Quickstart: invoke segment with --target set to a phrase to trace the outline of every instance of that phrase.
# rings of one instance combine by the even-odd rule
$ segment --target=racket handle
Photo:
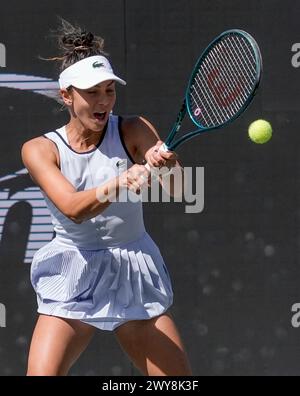
[[[166,152],[168,152],[169,151],[166,145],[165,144],[164,142],[159,148],[159,151]],[[145,166],[148,171],[152,170],[151,169],[150,165],[147,163],[146,162]]]
[[[149,172],[151,169],[151,168],[149,164],[147,163],[146,162],[145,167]]]
[[[153,175],[155,179],[158,180],[159,176],[160,173],[161,175],[160,169],[158,169],[154,167],[153,166],[152,171],[151,170],[151,166],[147,163],[145,165],[146,169],[150,172],[150,170],[152,173],[152,177]],[[169,151],[165,143],[163,143],[159,148],[158,152],[167,152]],[[167,171],[166,173],[168,173]]]
[[[169,151],[167,145],[164,143],[160,146],[159,151],[168,152]]]

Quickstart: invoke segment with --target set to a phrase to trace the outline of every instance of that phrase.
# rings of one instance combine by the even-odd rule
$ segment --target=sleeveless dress
[[[55,238],[36,252],[31,265],[31,281],[37,295],[38,313],[73,319],[77,319],[103,330],[111,331],[126,322],[132,320],[150,319],[165,312],[173,303],[173,292],[169,274],[158,247],[145,230],[141,198],[132,192],[126,192],[132,199],[120,199],[113,202],[99,215],[80,224],[75,223],[62,214],[42,190],[51,215],[55,233]],[[134,164],[124,143],[121,132],[121,117],[110,115],[108,123],[100,141],[95,148],[87,152],[81,153],[74,151],[68,143],[65,126],[43,135],[55,143],[59,151],[61,172],[79,192],[97,187]]]

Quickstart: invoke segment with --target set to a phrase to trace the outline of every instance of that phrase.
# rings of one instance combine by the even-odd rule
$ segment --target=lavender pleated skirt
[[[146,231],[139,239],[117,248],[110,248],[98,250],[85,250],[72,246],[62,245],[56,238],[36,252],[31,267],[31,282],[37,294],[38,309],[39,313],[72,319],[77,319],[103,330],[111,331],[126,322],[132,320],[150,319],[165,312],[173,303],[173,292],[169,274],[163,259],[158,248]]]

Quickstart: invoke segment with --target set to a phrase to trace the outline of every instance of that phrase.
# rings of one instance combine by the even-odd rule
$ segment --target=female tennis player
[[[180,336],[169,310],[173,300],[173,291],[168,271],[158,248],[144,228],[141,199],[119,199],[124,192],[127,198],[138,197],[145,183],[149,183],[149,172],[143,164],[147,162],[153,167],[181,168],[174,151],[165,153],[158,150],[162,142],[153,126],[142,117],[118,117],[112,113],[116,98],[115,83],[126,85],[125,81],[115,75],[103,49],[103,39],[63,21],[58,33],[59,48],[63,50],[62,56],[52,59],[61,60],[61,72],[59,78],[61,96],[70,118],[67,124],[25,143],[22,148],[22,159],[32,178],[40,186],[51,213],[56,237],[36,253],[31,266],[31,281],[37,295],[39,317],[33,335],[29,353],[27,375],[67,375],[68,371],[88,345],[96,329],[113,331],[122,348],[143,375],[191,375],[190,365]]]

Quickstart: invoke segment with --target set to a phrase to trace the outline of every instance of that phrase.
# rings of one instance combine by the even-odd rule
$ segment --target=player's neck
[[[105,128],[100,131],[94,131],[86,128],[80,123],[76,122],[76,120],[71,120],[66,126],[66,132],[69,143],[71,147],[77,151],[87,151],[91,149],[97,145],[100,140],[102,135],[104,132]]]

